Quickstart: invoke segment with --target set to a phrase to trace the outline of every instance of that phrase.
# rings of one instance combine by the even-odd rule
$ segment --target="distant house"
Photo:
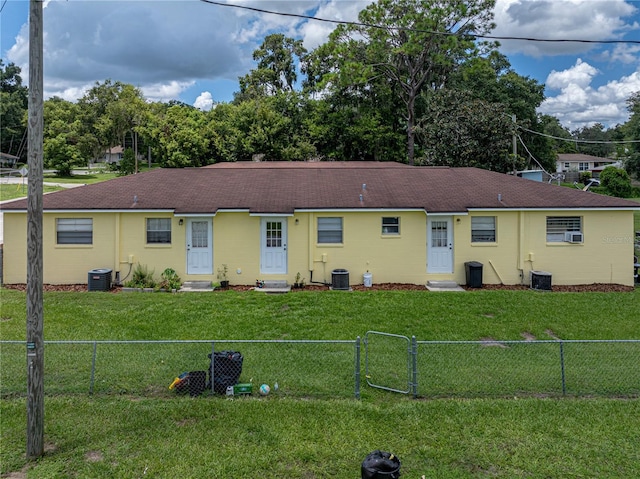
[[[4,153],[0,152],[0,167],[7,168],[15,168],[17,164],[20,159],[19,157],[6,153]]]
[[[617,160],[599,157],[583,154],[558,154],[558,158],[556,164],[556,172],[591,172],[593,176],[598,176],[600,171],[605,167],[618,164]]]
[[[111,164],[119,164],[123,157],[124,149],[122,146],[116,146],[107,150],[101,158],[99,158],[97,162],[101,162]]]
[[[484,284],[528,284],[531,271],[551,272],[554,284],[614,283],[633,286],[633,214],[640,206],[635,202],[474,168],[419,167],[383,162],[241,162],[216,164],[206,168],[160,169],[45,195],[43,221],[44,283],[87,283],[87,272],[98,268],[112,269],[115,277],[124,281],[138,263],[159,274],[170,266],[186,281],[215,281],[218,268],[227,264],[231,284],[255,284],[256,279],[293,281],[298,272],[310,282],[331,283],[333,270],[348,270],[350,284],[361,284],[365,273],[372,274],[372,282],[425,284],[429,279],[466,283],[465,262],[482,262]],[[5,226],[4,279],[6,283],[25,283],[27,267],[27,201],[23,199],[3,204]]]

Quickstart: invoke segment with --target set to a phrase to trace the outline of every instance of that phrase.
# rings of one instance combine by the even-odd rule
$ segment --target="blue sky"
[[[308,51],[323,43],[333,28],[332,24],[266,14],[208,4],[195,0],[46,0],[44,5],[45,39],[45,97],[56,95],[73,102],[97,81],[102,82],[108,78],[136,85],[148,99],[164,101],[175,99],[207,109],[215,102],[229,102],[238,88],[238,78],[253,68],[252,53],[267,35],[274,32],[301,39]],[[500,50],[508,56],[515,71],[545,84],[547,98],[540,111],[557,117],[571,130],[598,122],[610,127],[628,120],[625,100],[640,88],[640,44],[626,43],[612,44],[551,43],[503,41]],[[640,40],[640,0],[497,0],[495,9],[496,35],[555,39]],[[5,63],[13,62],[22,67],[25,83],[28,78],[28,0],[0,0],[1,56]],[[342,20],[357,20],[357,13],[369,4],[371,0],[221,0],[268,10]]]

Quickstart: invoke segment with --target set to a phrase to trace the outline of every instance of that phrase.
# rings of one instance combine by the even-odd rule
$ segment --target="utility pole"
[[[29,173],[27,223],[27,325],[26,348],[27,370],[27,442],[26,455],[28,459],[40,457],[44,452],[44,352],[43,329],[43,254],[42,239],[43,193],[43,7],[42,0],[30,0],[29,25],[29,87],[28,110],[28,163]]]

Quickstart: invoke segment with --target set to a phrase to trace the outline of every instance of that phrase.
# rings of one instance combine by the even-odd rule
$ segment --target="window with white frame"
[[[147,218],[146,223],[146,244],[171,244],[171,218]]]
[[[479,243],[496,242],[496,216],[475,216],[471,218],[471,241],[475,243]]]
[[[582,232],[582,217],[578,216],[548,216],[546,219],[546,238],[547,242],[565,242],[565,233],[570,232]]]
[[[588,171],[589,169],[589,163],[587,162],[579,162],[579,168],[578,166],[579,171]]]
[[[318,227],[317,232],[317,243],[343,243],[343,218],[339,217],[319,217],[317,224]]]
[[[93,220],[90,218],[56,218],[56,241],[58,245],[69,244],[92,244],[93,234]]]
[[[400,221],[399,217],[382,217],[382,235],[400,235]]]

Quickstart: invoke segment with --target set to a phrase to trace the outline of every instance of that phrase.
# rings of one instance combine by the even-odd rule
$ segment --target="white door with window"
[[[261,219],[261,273],[266,274],[287,274],[287,223],[286,218],[266,217]]]
[[[199,275],[212,274],[213,267],[212,248],[212,222],[210,218],[189,218],[187,221],[186,235],[187,233],[187,274],[194,275]]]
[[[453,242],[452,217],[448,216],[437,216],[428,219],[427,226],[427,257],[428,261],[427,268],[428,273],[453,273]]]

